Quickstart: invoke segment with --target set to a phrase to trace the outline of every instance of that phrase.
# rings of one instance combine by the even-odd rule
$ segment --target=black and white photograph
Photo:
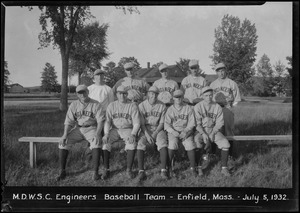
[[[2,123],[1,169],[2,195],[1,211],[198,211],[299,211],[299,146],[298,142],[299,114],[298,104],[299,88],[299,2],[244,2],[238,1],[186,2],[85,2],[73,1],[51,2],[2,1],[1,5]]]

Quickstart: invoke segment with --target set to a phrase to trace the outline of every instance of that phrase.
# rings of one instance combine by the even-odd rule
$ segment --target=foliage
[[[227,73],[228,77],[235,81],[239,84],[244,83],[254,75],[252,67],[255,61],[256,51],[257,37],[255,24],[252,24],[249,20],[245,19],[242,23],[239,18],[227,14],[222,18],[221,25],[215,29],[215,41],[213,45],[213,55],[209,57],[211,58],[214,64],[222,62],[224,63],[227,69]]]
[[[8,65],[7,61],[4,61],[4,72],[3,70],[4,76],[4,91],[7,92],[8,92],[8,85],[10,82],[9,77],[10,73],[8,69]]]
[[[58,86],[57,77],[55,70],[55,67],[51,65],[51,64],[47,62],[45,65],[45,67],[43,70],[41,79],[42,79],[41,83],[41,87],[42,91],[49,92],[58,92],[60,86]]]
[[[292,77],[293,65],[292,56],[288,56],[287,55],[286,60],[288,60],[288,65],[291,66],[286,68],[288,72],[290,77]]]
[[[81,84],[80,79],[82,75],[86,76],[90,73],[92,73],[97,69],[101,68],[101,62],[103,59],[107,59],[110,53],[108,53],[107,42],[106,35],[107,37],[107,30],[109,26],[108,24],[102,24],[100,27],[99,22],[95,22],[85,26],[79,27],[75,36],[74,37],[74,42],[70,56],[70,70],[69,74],[73,75],[78,73],[78,84]]]
[[[162,61],[155,64],[152,65],[152,68],[159,68],[160,65],[164,63],[162,62]]]
[[[119,67],[116,67],[116,63],[111,61],[110,60],[103,68],[106,73],[105,74],[105,81],[108,86],[113,87],[118,80],[126,76],[125,70]]]
[[[115,5],[116,9],[121,9],[124,13],[125,15],[127,11],[131,14],[134,13],[140,14],[140,12],[137,6],[116,6]]]
[[[118,63],[118,67],[122,68],[123,70],[124,65],[129,62],[132,62],[134,64],[134,68],[132,69],[136,70],[141,69],[141,68],[140,64],[136,58],[132,56],[133,57],[122,57]]]
[[[176,65],[187,75],[191,74],[190,73],[189,67],[189,63],[190,59],[188,59],[180,58],[179,61],[176,61]],[[200,65],[199,68],[198,75],[204,77],[204,79],[206,75],[205,74],[201,68],[200,69]]]

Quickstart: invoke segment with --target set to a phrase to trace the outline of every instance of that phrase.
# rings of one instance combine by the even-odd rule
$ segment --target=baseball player
[[[229,151],[230,144],[226,138],[221,132],[221,128],[222,128],[224,124],[222,108],[216,103],[212,101],[213,97],[213,89],[207,86],[202,89],[203,94],[201,98],[205,99],[194,106],[194,110],[196,121],[196,128],[197,132],[195,136],[195,140],[197,148],[196,153],[196,163],[198,166],[198,175],[202,176],[203,174],[201,162],[202,154],[206,151],[210,151],[211,147],[211,143],[216,143],[219,149],[221,149],[221,160],[222,168],[221,173],[226,176],[230,176],[227,166]]]
[[[127,151],[127,168],[126,173],[128,178],[133,179],[132,169],[133,161],[134,163],[135,152],[137,148],[137,136],[140,129],[140,125],[141,121],[137,104],[127,100],[127,92],[126,87],[122,85],[117,88],[117,96],[118,100],[113,102],[108,105],[106,112],[106,118],[104,126],[104,131],[103,142],[104,144],[102,148],[104,153],[105,162],[109,162],[109,158],[111,150],[112,144],[120,139],[123,139],[125,143],[125,151]],[[109,164],[105,165],[104,164],[105,170],[103,175],[103,179],[108,178],[110,173]]]
[[[114,101],[114,95],[112,89],[112,88],[105,84],[104,77],[105,71],[101,70],[102,69],[97,69],[94,73],[94,79],[95,83],[89,86],[88,87],[89,93],[89,97],[95,100],[96,100],[102,105],[104,113],[106,112],[106,107],[107,109],[108,104]],[[89,146],[86,151],[86,157],[88,163],[91,158],[91,151]],[[101,133],[103,137],[103,129]],[[104,155],[102,155],[104,161]],[[108,162],[104,162],[106,165]]]
[[[219,104],[222,108],[224,117],[224,122],[225,132],[224,132],[226,136],[232,136],[234,135],[233,131],[234,125],[234,115],[232,111],[232,108],[241,101],[241,98],[238,86],[237,85],[233,80],[229,79],[226,75],[226,68],[224,64],[225,63],[220,63],[216,65],[215,70],[218,76],[218,79],[217,79],[210,84],[210,86],[213,90],[213,100]]]
[[[168,145],[166,132],[163,130],[164,126],[164,119],[166,110],[166,106],[161,102],[157,100],[159,92],[159,88],[153,86],[148,89],[148,98],[139,105],[139,109],[142,121],[141,126],[142,131],[140,139],[138,143],[137,152],[138,159],[138,163],[140,178],[144,178],[144,170],[143,166],[144,158],[144,152],[146,148],[147,143],[152,144],[156,143],[157,149],[160,153],[161,169],[161,177],[164,179],[168,179],[167,171],[167,167],[168,151],[167,149]]]
[[[102,145],[101,132],[103,127],[103,123],[105,116],[103,108],[99,102],[88,97],[88,88],[84,85],[80,85],[76,87],[76,93],[78,98],[79,99],[71,103],[67,112],[64,124],[64,131],[63,135],[59,144],[59,157],[61,170],[60,174],[57,178],[58,181],[66,178],[66,170],[65,170],[68,153],[68,151],[73,144],[86,140],[90,143],[90,147],[92,151],[92,156],[94,168],[94,174],[93,179],[97,180],[101,177],[98,173],[98,170],[100,162],[101,147]]]
[[[193,106],[202,100],[201,96],[202,92],[201,89],[208,84],[207,83],[206,81],[202,76],[198,76],[199,70],[199,64],[198,60],[189,60],[189,66],[190,74],[182,80],[180,89],[184,92],[184,102],[188,103],[188,104]]]
[[[179,147],[179,141],[180,139],[187,153],[190,163],[190,170],[193,174],[197,176],[197,172],[195,168],[195,150],[196,146],[194,141],[194,137],[193,130],[195,126],[195,121],[194,112],[191,106],[183,102],[183,94],[182,90],[176,90],[173,95],[174,104],[168,108],[165,117],[164,128],[168,134],[168,140],[169,144],[168,147],[169,163],[173,164],[172,163],[174,156],[175,152]],[[171,164],[169,165],[172,171],[170,171],[172,176],[174,176],[174,171]]]
[[[128,91],[128,95],[127,98],[133,102],[140,103],[143,101],[149,88],[150,87],[148,83],[141,79],[138,79],[135,77],[134,64],[131,62],[124,64],[124,67],[127,77],[125,77],[121,79],[114,85],[113,90],[113,91],[116,96],[116,92],[117,88],[121,85],[124,85],[126,90]]]
[[[177,82],[169,78],[169,72],[168,65],[166,64],[161,64],[159,67],[159,71],[161,74],[162,78],[157,80],[153,83],[153,86],[156,86],[159,90],[158,100],[162,102],[168,107],[173,104],[173,92],[178,89],[179,89]]]

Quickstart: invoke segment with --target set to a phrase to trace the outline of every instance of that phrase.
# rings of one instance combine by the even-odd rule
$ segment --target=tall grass
[[[18,138],[25,136],[31,136],[60,137],[63,133],[63,125],[65,117],[65,113],[59,111],[56,105],[45,106],[41,105],[35,106],[19,106],[5,107],[3,125],[4,123],[4,143],[5,177],[9,186],[113,186],[121,187],[125,186],[170,187],[255,187],[278,188],[292,188],[292,147],[290,143],[276,146],[267,142],[241,142],[236,145],[238,149],[238,159],[229,159],[229,167],[233,175],[225,178],[220,173],[220,162],[217,154],[211,165],[205,172],[204,178],[196,178],[190,175],[188,168],[189,163],[183,150],[177,151],[175,166],[178,178],[173,178],[166,181],[160,179],[159,171],[159,154],[155,147],[148,147],[145,158],[145,166],[147,178],[143,183],[138,183],[137,179],[129,180],[125,177],[126,153],[120,152],[122,144],[116,144],[111,155],[111,178],[106,181],[93,182],[92,178],[93,172],[90,165],[85,164],[85,145],[77,144],[71,151],[67,163],[68,178],[60,182],[54,182],[59,171],[58,150],[57,144],[51,143],[40,143],[37,147],[37,163],[38,167],[34,169],[29,167],[29,147],[27,143],[19,143]],[[235,110],[235,135],[279,135],[292,134],[292,104],[272,103],[254,103],[242,102]],[[137,175],[137,163],[135,159],[134,169],[135,175]],[[102,170],[102,162],[100,170]]]

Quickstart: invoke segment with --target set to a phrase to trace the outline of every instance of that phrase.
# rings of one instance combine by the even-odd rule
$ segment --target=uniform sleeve
[[[198,126],[202,126],[202,120],[201,109],[199,104],[196,104],[194,108],[195,120],[197,126],[200,125]]]
[[[137,124],[141,124],[140,113],[138,107],[135,103],[132,104],[131,113],[132,120],[133,124],[132,122],[133,125]]]
[[[184,78],[181,83],[180,89],[185,93],[185,87],[184,86],[186,82],[186,78]]]
[[[67,125],[74,126],[76,123],[75,113],[74,112],[75,102],[72,102],[69,108],[68,109],[65,120],[64,125]]]
[[[96,112],[96,116],[95,116],[98,124],[99,123],[100,123],[104,121],[105,119],[105,112],[103,107],[100,103],[98,104],[97,105]]]
[[[189,109],[188,116],[188,121],[186,129],[186,131],[188,131],[192,130],[195,126],[195,120],[194,111],[191,107],[187,108]]]
[[[112,119],[112,113],[113,109],[112,111],[113,105],[114,104],[110,103],[107,108],[106,111],[106,117],[105,115],[106,121],[107,121],[111,123]]]
[[[165,116],[167,108],[165,106],[164,108],[161,115],[159,122],[159,124],[164,123],[165,119]]]
[[[232,102],[237,103],[241,101],[241,99],[240,93],[237,83],[234,82],[233,89],[233,91],[234,101]]]
[[[216,123],[213,129],[213,132],[216,133],[220,131],[224,124],[223,113],[222,108],[218,105],[216,105]]]
[[[172,126],[172,112],[171,108],[168,108],[168,109],[165,115],[164,128],[167,132],[172,133],[170,132],[174,131],[173,127]]]

